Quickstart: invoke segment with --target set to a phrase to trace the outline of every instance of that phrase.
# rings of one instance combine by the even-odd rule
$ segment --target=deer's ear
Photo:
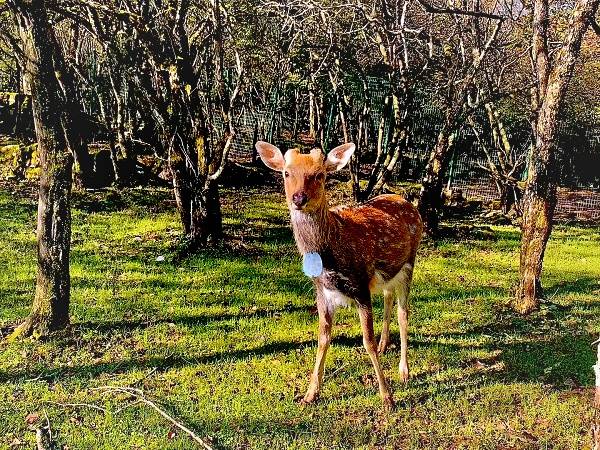
[[[272,170],[281,171],[283,170],[285,162],[284,158],[281,152],[278,148],[273,145],[263,141],[258,141],[256,144],[256,148],[264,164]]]
[[[347,143],[339,146],[330,151],[325,162],[325,167],[327,171],[336,171],[342,169],[349,161],[355,150],[355,145],[352,143]]]

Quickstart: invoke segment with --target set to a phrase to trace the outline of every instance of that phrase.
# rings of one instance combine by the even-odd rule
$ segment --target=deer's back
[[[406,263],[413,264],[418,246],[421,239],[423,226],[420,216],[414,205],[398,195],[380,195],[362,205],[333,212],[338,223],[337,246],[333,246],[333,255],[342,274],[347,277],[360,278],[369,285],[370,291],[376,291],[397,275]]]

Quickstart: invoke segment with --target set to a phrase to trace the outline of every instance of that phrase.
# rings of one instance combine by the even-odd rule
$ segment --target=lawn
[[[518,265],[519,232],[515,227],[477,227],[472,233],[422,247],[417,262],[411,304],[409,364],[413,375],[407,386],[398,377],[399,347],[390,349],[381,359],[398,405],[394,413],[383,412],[369,359],[363,349],[358,320],[353,309],[339,309],[320,402],[303,408],[293,398],[306,389],[316,350],[316,316],[311,282],[302,274],[280,192],[230,189],[223,193],[227,245],[184,259],[176,258],[181,233],[168,190],[135,190],[77,194],[74,202],[72,265],[72,331],[52,340],[8,343],[0,338],[0,448],[33,448],[36,439],[32,429],[49,421],[58,449],[190,449],[195,444],[152,409],[127,396],[97,389],[106,386],[132,386],[143,390],[145,396],[218,448],[395,448],[570,449],[589,448],[594,351],[590,345],[600,332],[600,229],[558,225],[547,250],[544,282],[549,298],[539,313],[524,318],[508,308]],[[8,186],[0,189],[0,327],[4,335],[28,313],[35,282],[35,200]],[[398,341],[397,324],[392,329],[392,340]],[[377,300],[376,317],[382,318],[381,304]]]

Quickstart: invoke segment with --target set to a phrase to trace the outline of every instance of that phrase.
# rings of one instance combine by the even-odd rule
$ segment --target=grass
[[[551,299],[540,312],[525,318],[513,314],[507,306],[516,279],[519,233],[514,227],[500,227],[422,249],[416,267],[412,303],[409,360],[413,377],[406,387],[397,374],[399,348],[393,348],[381,358],[399,407],[391,414],[383,413],[371,365],[362,347],[359,322],[352,308],[339,311],[326,370],[326,379],[320,403],[302,409],[293,399],[306,389],[316,350],[316,317],[311,283],[302,274],[280,193],[227,190],[223,196],[228,244],[176,263],[174,257],[181,231],[167,190],[130,190],[122,193],[77,194],[74,207],[72,266],[72,332],[45,342],[24,341],[10,344],[0,340],[0,448],[32,448],[36,439],[31,429],[49,420],[59,448],[82,449],[191,449],[194,443],[147,406],[130,404],[130,397],[97,391],[100,386],[135,386],[217,448],[442,448],[557,448],[564,449],[589,448],[594,355],[591,343],[600,332],[600,229],[557,226],[547,252],[544,282]],[[33,295],[35,274],[35,201],[5,188],[0,191],[0,326],[5,334],[26,315]],[[25,418],[34,412],[39,415],[38,424],[28,425]],[[65,405],[83,403],[104,408],[104,412],[90,407]],[[376,316],[381,318],[381,304],[377,302]],[[391,339],[398,341],[397,325]]]

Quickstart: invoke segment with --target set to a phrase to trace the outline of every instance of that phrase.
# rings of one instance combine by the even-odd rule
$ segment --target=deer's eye
[[[290,176],[288,175],[290,175],[288,171],[284,171],[284,177],[286,178]]]

